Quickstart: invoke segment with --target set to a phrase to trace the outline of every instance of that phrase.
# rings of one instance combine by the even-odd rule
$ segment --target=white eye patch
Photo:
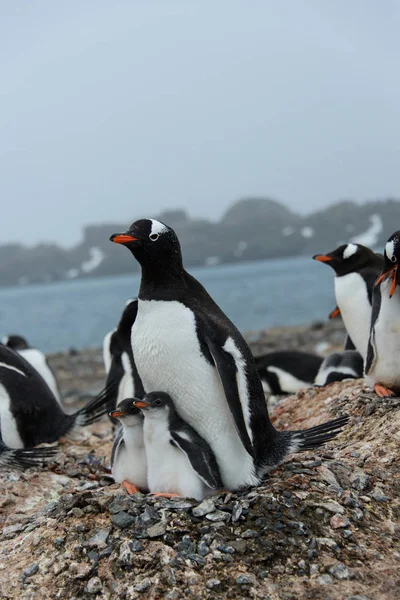
[[[393,260],[394,252],[394,240],[390,240],[392,241],[388,241],[385,246],[385,251],[388,258],[391,262]]]
[[[152,224],[150,233],[149,237],[154,236],[155,239],[156,234],[158,236],[163,233],[169,230],[168,229],[163,223],[152,219],[150,220]]]
[[[343,253],[343,259],[347,259],[354,255],[357,251],[358,250],[358,246],[355,244],[353,244],[351,243],[347,245]]]

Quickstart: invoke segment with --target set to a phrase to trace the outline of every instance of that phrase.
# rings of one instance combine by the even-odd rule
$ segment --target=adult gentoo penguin
[[[383,267],[383,256],[375,253],[370,249],[360,244],[350,243],[340,246],[330,253],[314,255],[313,259],[328,264],[335,272],[335,291],[336,301],[346,329],[356,349],[365,360],[367,350],[371,314],[372,292],[374,283]],[[352,347],[347,345],[346,349]]]
[[[315,386],[324,386],[337,381],[341,381],[345,379],[357,379],[363,377],[363,360],[361,354],[354,350],[346,350],[342,352],[335,352],[325,358],[322,363],[315,379]]]
[[[123,399],[135,397],[140,399],[144,393],[143,386],[136,367],[132,351],[131,340],[131,330],[137,314],[138,304],[137,298],[132,298],[127,302],[117,327],[106,335],[103,344],[103,354],[105,367],[107,375],[106,386],[110,389],[111,383],[113,392],[109,396],[107,403],[107,409],[111,420],[115,423],[115,419],[110,416],[110,413]]]
[[[130,494],[140,491],[145,491],[148,489],[147,480],[147,463],[144,444],[143,433],[143,414],[140,409],[134,406],[134,398],[128,398],[121,401],[115,410],[111,412],[111,418],[119,420],[122,426],[117,431],[114,441],[111,458],[111,465],[112,475],[115,481],[122,484]]]
[[[22,356],[36,369],[46,382],[48,386],[53,393],[58,402],[62,405],[61,395],[59,391],[55,376],[50,366],[44,353],[37,349],[30,346],[26,339],[24,337],[17,335],[9,335],[2,338],[2,343],[13,350],[17,352]]]
[[[365,367],[365,378],[368,385],[373,386],[379,397],[392,396],[400,392],[400,291],[398,285],[398,266],[400,258],[400,231],[396,231],[387,241],[384,252],[384,264],[382,272],[376,283],[373,293],[372,314],[367,356]]]
[[[254,358],[255,364],[263,385],[264,391],[274,394],[288,394],[295,393],[301,389],[312,386],[319,369],[323,361],[323,358],[315,354],[305,352],[289,350],[285,351],[270,352]]]
[[[75,426],[90,424],[106,413],[106,392],[93,399],[82,409],[73,414],[65,414],[44,380],[28,361],[18,354],[4,345],[0,345],[0,418],[4,443],[12,448],[32,447],[44,442],[50,443],[55,441],[72,430]]]
[[[43,466],[45,462],[53,457],[56,452],[55,448],[48,447],[42,448],[14,449],[9,448],[4,442],[1,431],[1,423],[0,425],[0,467],[6,466],[11,468],[24,469],[34,466]]]
[[[211,447],[216,457],[224,486],[232,490],[247,485],[257,484],[264,473],[277,464],[289,453],[307,448],[311,440],[309,431],[299,432],[278,432],[270,422],[261,383],[250,350],[239,331],[216,304],[201,284],[184,269],[179,241],[174,231],[160,221],[146,219],[135,222],[126,233],[112,235],[110,240],[127,246],[141,265],[142,273],[137,317],[132,329],[132,346],[136,364],[145,390],[162,390],[172,397],[179,416],[199,433]],[[313,443],[321,443],[335,436],[347,419],[343,418],[321,426],[322,436],[312,434]]]
[[[171,397],[163,392],[152,392],[139,399],[135,399],[134,405],[142,410],[144,415],[144,439],[147,461],[149,491],[155,495],[168,496],[180,495],[201,500],[206,496],[221,490],[223,486],[219,469],[214,453],[207,442],[177,414]]]

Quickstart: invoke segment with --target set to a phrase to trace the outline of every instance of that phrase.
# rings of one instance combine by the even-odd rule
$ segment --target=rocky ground
[[[178,599],[186,597],[225,599],[298,599],[367,600],[399,598],[400,581],[398,570],[400,554],[399,493],[400,399],[380,400],[360,381],[350,381],[318,389],[305,390],[278,403],[273,410],[273,421],[278,428],[304,429],[347,412],[351,421],[339,438],[322,449],[293,456],[269,476],[262,485],[237,494],[225,493],[200,503],[187,499],[160,500],[139,494],[129,497],[109,478],[108,466],[112,441],[110,427],[105,420],[60,443],[60,453],[47,470],[5,471],[0,475],[0,598],[19,598]],[[85,351],[78,354],[51,357],[69,410],[100,390],[104,382],[101,351]],[[343,333],[340,323],[332,323],[328,327],[316,325],[307,328],[283,329],[247,335],[254,352],[285,348],[330,351],[342,343]]]

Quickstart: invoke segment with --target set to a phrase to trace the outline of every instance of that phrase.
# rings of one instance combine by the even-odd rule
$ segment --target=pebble
[[[239,575],[236,579],[236,584],[239,585],[253,585],[255,582],[255,577],[251,574],[242,574],[244,575]]]
[[[363,471],[358,471],[352,475],[351,480],[352,486],[353,488],[361,491],[365,489],[368,485],[370,481],[370,476],[368,475]]]
[[[350,522],[348,518],[337,514],[335,514],[330,520],[330,524],[333,529],[344,528],[350,526]]]
[[[210,551],[210,547],[203,541],[200,541],[198,544],[198,554],[203,557],[208,555]]]
[[[346,579],[348,579],[350,575],[348,568],[342,563],[337,563],[329,568],[329,573],[334,577],[339,580]]]
[[[202,503],[192,509],[193,516],[200,517],[210,514],[216,510],[213,500],[209,499],[205,499]]]
[[[111,521],[113,524],[121,529],[124,529],[130,526],[135,522],[135,518],[124,511],[120,511],[111,518]]]
[[[36,574],[39,570],[39,566],[37,563],[33,563],[26,568],[23,573],[25,577],[30,577]]]
[[[82,579],[86,577],[91,571],[92,569],[92,565],[85,563],[72,562],[69,567],[69,572],[77,579]]]
[[[152,584],[150,579],[146,578],[147,579],[144,579],[139,583],[134,586],[134,590],[137,592],[142,593],[149,589],[150,588]]]
[[[260,535],[259,534],[257,531],[250,529],[246,529],[241,535],[242,538],[247,539],[252,538],[256,538]]]
[[[211,578],[206,581],[206,587],[209,589],[213,589],[217,587],[221,584],[221,582],[220,580],[215,578]]]
[[[25,526],[20,523],[17,523],[17,524],[4,527],[2,531],[2,534],[5,539],[9,539],[13,538],[16,534],[24,530]]]
[[[378,487],[375,487],[370,494],[371,497],[376,501],[381,502],[385,502],[389,501],[389,497],[385,495],[382,489]]]
[[[232,511],[232,521],[233,523],[237,522],[242,514],[243,509],[240,503],[236,502],[235,501]]]
[[[86,588],[86,592],[90,594],[95,594],[101,591],[102,589],[102,584],[100,578],[96,576],[97,577],[92,577],[88,582]]]
[[[228,521],[230,518],[230,514],[227,512],[222,511],[218,510],[213,511],[215,512],[207,513],[205,518],[213,522],[220,521]]]
[[[109,528],[105,529],[101,529],[95,532],[90,539],[86,543],[88,547],[104,547],[111,530]]]
[[[158,537],[164,535],[166,532],[166,525],[165,523],[160,521],[147,529],[147,533],[150,538]]]
[[[317,542],[322,546],[325,546],[332,549],[337,549],[337,547],[338,547],[336,543],[333,539],[321,537],[322,538],[316,538]]]
[[[333,581],[332,577],[328,574],[324,574],[319,577],[318,578],[318,583],[322,585],[329,585],[333,583]]]

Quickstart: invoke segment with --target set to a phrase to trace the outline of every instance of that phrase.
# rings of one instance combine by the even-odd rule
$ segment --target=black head
[[[119,419],[124,425],[133,425],[138,423],[138,420],[142,421],[142,414],[139,408],[134,405],[134,398],[127,398],[119,403],[115,410],[111,411],[109,414],[110,417]]]
[[[359,270],[361,268],[373,263],[376,261],[376,254],[369,248],[357,243],[349,243],[340,246],[333,251],[326,254],[318,254],[313,256],[314,260],[325,263],[334,269],[335,273],[340,276]]]
[[[392,297],[395,291],[397,284],[398,266],[400,259],[400,231],[395,231],[389,238],[385,246],[384,253],[384,265],[382,273],[377,280],[375,285],[379,284],[388,277],[392,278],[392,283],[389,295]]]
[[[134,405],[142,410],[147,411],[160,411],[166,409],[169,411],[174,408],[173,402],[171,398],[167,393],[161,392],[152,392],[145,395],[142,399],[138,399],[134,401]]]
[[[181,251],[179,241],[175,233],[171,228],[157,220],[149,219],[143,219],[134,222],[126,232],[113,234],[110,238],[112,242],[121,244],[125,246],[130,250],[141,265],[159,264],[164,265],[178,262],[181,265]]]
[[[21,336],[17,335],[8,335],[10,336],[5,336],[2,340],[3,345],[4,345],[13,350],[16,351],[22,350],[30,348],[30,347],[26,339]]]

